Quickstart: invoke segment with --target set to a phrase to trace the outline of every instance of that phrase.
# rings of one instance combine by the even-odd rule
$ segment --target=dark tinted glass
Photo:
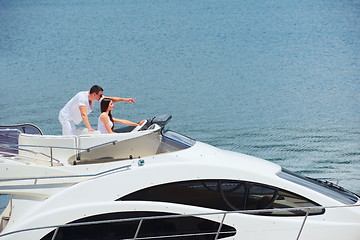
[[[19,125],[0,125],[0,152],[2,152],[16,154],[18,153],[18,138],[20,133],[33,134],[42,134],[41,130],[36,126],[31,124],[21,124]],[[10,145],[8,146],[3,146],[2,148],[1,144]]]
[[[293,193],[273,187],[261,184],[243,181],[225,180],[197,180],[193,181],[177,182],[150,187],[133,193],[118,199],[122,201],[151,201],[168,202],[227,211],[238,210],[257,210],[264,209],[287,208],[316,207],[319,205],[305,198]],[[304,211],[269,211],[256,214],[265,215],[290,216],[303,216],[307,213]],[[324,209],[318,208],[310,212],[310,214],[320,214],[324,213]]]
[[[142,223],[137,236],[138,238],[147,237],[154,239],[174,239],[178,240],[182,239],[197,240],[207,240],[214,239],[219,227],[219,223],[212,221],[196,217],[187,216],[185,217],[178,217],[155,219],[145,219]],[[81,240],[85,239],[90,240],[110,240],[131,239],[135,237],[136,231],[139,226],[140,220],[136,219],[130,221],[116,222],[69,227],[64,227],[60,228],[55,237],[56,240]],[[160,216],[169,216],[169,213],[149,212],[123,212],[119,213],[112,213],[99,215],[83,218],[71,223],[78,223],[93,222],[105,220],[127,219],[132,218]],[[222,225],[221,232],[219,236],[219,239],[235,235],[236,231],[235,228],[226,225]],[[51,240],[55,231],[54,230],[40,240]]]

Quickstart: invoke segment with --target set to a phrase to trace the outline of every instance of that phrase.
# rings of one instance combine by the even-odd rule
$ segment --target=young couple
[[[84,91],[80,92],[73,97],[60,111],[59,116],[59,120],[62,126],[62,131],[63,135],[76,135],[76,126],[82,122],[83,122],[89,131],[95,131],[92,127],[88,118],[88,114],[93,111],[94,105],[94,101],[101,101],[101,111],[102,113],[99,118],[98,125],[98,130],[102,133],[114,133],[113,130],[114,122],[133,126],[137,126],[142,124],[144,120],[137,124],[127,120],[116,119],[111,117],[111,111],[114,107],[113,103],[120,102],[124,101],[130,103],[134,103],[134,98],[130,98],[108,97],[103,96],[103,90],[99,85],[95,85],[88,91]]]

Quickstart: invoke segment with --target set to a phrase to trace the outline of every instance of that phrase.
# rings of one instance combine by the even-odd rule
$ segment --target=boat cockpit
[[[0,126],[0,154],[7,156],[13,155],[13,160],[32,162],[41,165],[59,166],[98,163],[115,161],[138,158],[164,153],[177,151],[191,147],[195,142],[194,140],[178,133],[168,130],[164,130],[172,115],[161,115],[148,120],[143,125],[135,127],[128,126],[121,128],[115,130],[116,134],[102,134],[96,131],[92,133],[80,129],[77,135],[44,135],[41,130],[37,126],[30,124],[12,125]]]

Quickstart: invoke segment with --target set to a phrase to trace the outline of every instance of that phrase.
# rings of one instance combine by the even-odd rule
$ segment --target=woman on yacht
[[[128,120],[122,119],[113,118],[111,112],[114,108],[114,106],[113,101],[109,98],[103,98],[100,104],[101,112],[102,112],[98,120],[98,131],[99,131],[103,134],[112,133],[116,133],[112,130],[114,130],[114,122],[131,126],[138,126],[142,124],[145,120],[140,121],[139,123],[135,123]]]

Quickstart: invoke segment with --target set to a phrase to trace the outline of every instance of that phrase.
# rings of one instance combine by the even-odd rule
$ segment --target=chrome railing
[[[0,144],[0,148],[12,150],[17,150],[26,151],[35,154],[39,154],[48,158],[51,165],[52,167],[54,164],[54,160],[58,163],[62,162],[60,160],[53,157],[53,149],[55,149],[74,150],[75,153],[76,151],[77,159],[78,160],[79,160],[81,152],[81,151],[85,151],[89,152],[93,149],[107,145],[113,144],[114,145],[119,141],[117,140],[112,140],[114,141],[110,141],[92,146],[87,148],[62,147],[60,146],[40,145],[31,145],[11,144]],[[50,155],[41,152],[28,149],[26,148],[42,148],[49,149],[50,153]],[[7,154],[20,157],[21,156],[11,153],[5,153]],[[31,159],[30,157],[26,156],[27,158]]]
[[[73,223],[58,225],[53,225],[30,228],[18,230],[1,234],[0,235],[0,239],[7,236],[12,235],[16,238],[16,234],[26,232],[42,230],[47,229],[53,229],[54,232],[52,236],[52,240],[55,240],[61,228],[76,227],[103,224],[122,223],[120,222],[140,221],[137,225],[136,231],[133,237],[129,238],[124,238],[121,240],[134,239],[154,239],[183,237],[200,236],[204,236],[215,235],[214,240],[217,240],[220,234],[229,233],[237,234],[233,231],[221,231],[223,225],[226,219],[226,217],[232,214],[257,214],[273,212],[298,211],[302,211],[306,212],[300,225],[296,240],[300,239],[301,234],[306,223],[310,212],[315,209],[332,209],[349,208],[360,207],[360,205],[345,205],[343,206],[326,206],[328,207],[320,206],[312,207],[290,208],[273,209],[255,210],[224,211],[201,213],[191,214],[169,215],[160,216],[142,217],[122,219],[103,220],[77,223]],[[200,217],[215,216],[217,215],[223,216],[221,218],[221,222],[219,222],[219,226],[216,232],[206,232],[190,234],[177,234],[156,236],[144,237],[138,237],[139,233],[144,222],[149,220],[170,219],[188,217]]]
[[[76,159],[79,160],[80,158],[81,151],[85,151],[89,152],[93,149],[107,145],[113,144],[114,145],[119,141],[117,140],[114,140],[95,145],[92,146],[87,148],[67,147],[47,145],[30,145],[18,144],[4,143],[0,143],[0,153],[11,155],[15,155],[17,154],[6,152],[1,152],[1,149],[6,149],[16,151],[21,150],[19,151],[24,151],[29,152],[36,155],[37,154],[44,156],[44,157],[49,159],[50,161],[51,166],[53,166],[55,161],[58,163],[62,162],[61,161],[53,157],[53,149],[57,149],[72,150],[76,153]],[[0,132],[15,132],[19,134],[15,137],[11,135],[3,135],[1,136],[6,137],[12,139],[18,138],[18,137],[22,132],[17,129],[14,129],[9,128],[5,129],[0,129]],[[41,152],[28,149],[29,148],[42,148],[49,149],[50,154],[48,154]],[[80,140],[78,136],[75,136],[74,140],[78,141]],[[25,158],[32,159],[31,157],[27,156]],[[35,160],[39,161],[39,159]],[[20,156],[23,157],[25,156]]]
[[[339,184],[341,180],[342,181],[355,181],[353,180],[359,181],[360,179],[360,178],[319,178],[320,180],[324,180],[332,182],[335,182],[335,184]]]
[[[129,170],[131,169],[131,165],[127,165],[123,166],[114,168],[104,171],[96,173],[91,174],[87,174],[67,175],[52,176],[40,177],[33,177],[15,178],[11,178],[1,179],[0,177],[0,182],[13,181],[32,180],[33,180],[36,182],[37,180],[50,179],[57,179],[72,178],[91,177],[96,177],[113,172],[121,170]]]
[[[51,146],[45,146],[25,145],[21,145],[15,144],[17,145],[9,144],[0,144],[0,148],[12,150],[19,150],[31,153],[35,155],[37,155],[38,154],[50,159],[50,161],[49,161],[51,166],[54,166],[54,161],[58,163],[59,164],[61,164],[61,161],[53,157],[53,153],[52,148]],[[33,157],[27,156],[19,156],[18,154],[6,152],[1,152],[0,150],[0,154],[2,154],[7,156],[11,156],[20,158],[27,159],[34,161],[42,161],[41,159]],[[50,150],[50,155],[47,154],[42,152],[30,150],[25,148],[20,148],[22,147],[40,147],[49,148]],[[49,162],[47,161],[43,160],[46,162]]]

